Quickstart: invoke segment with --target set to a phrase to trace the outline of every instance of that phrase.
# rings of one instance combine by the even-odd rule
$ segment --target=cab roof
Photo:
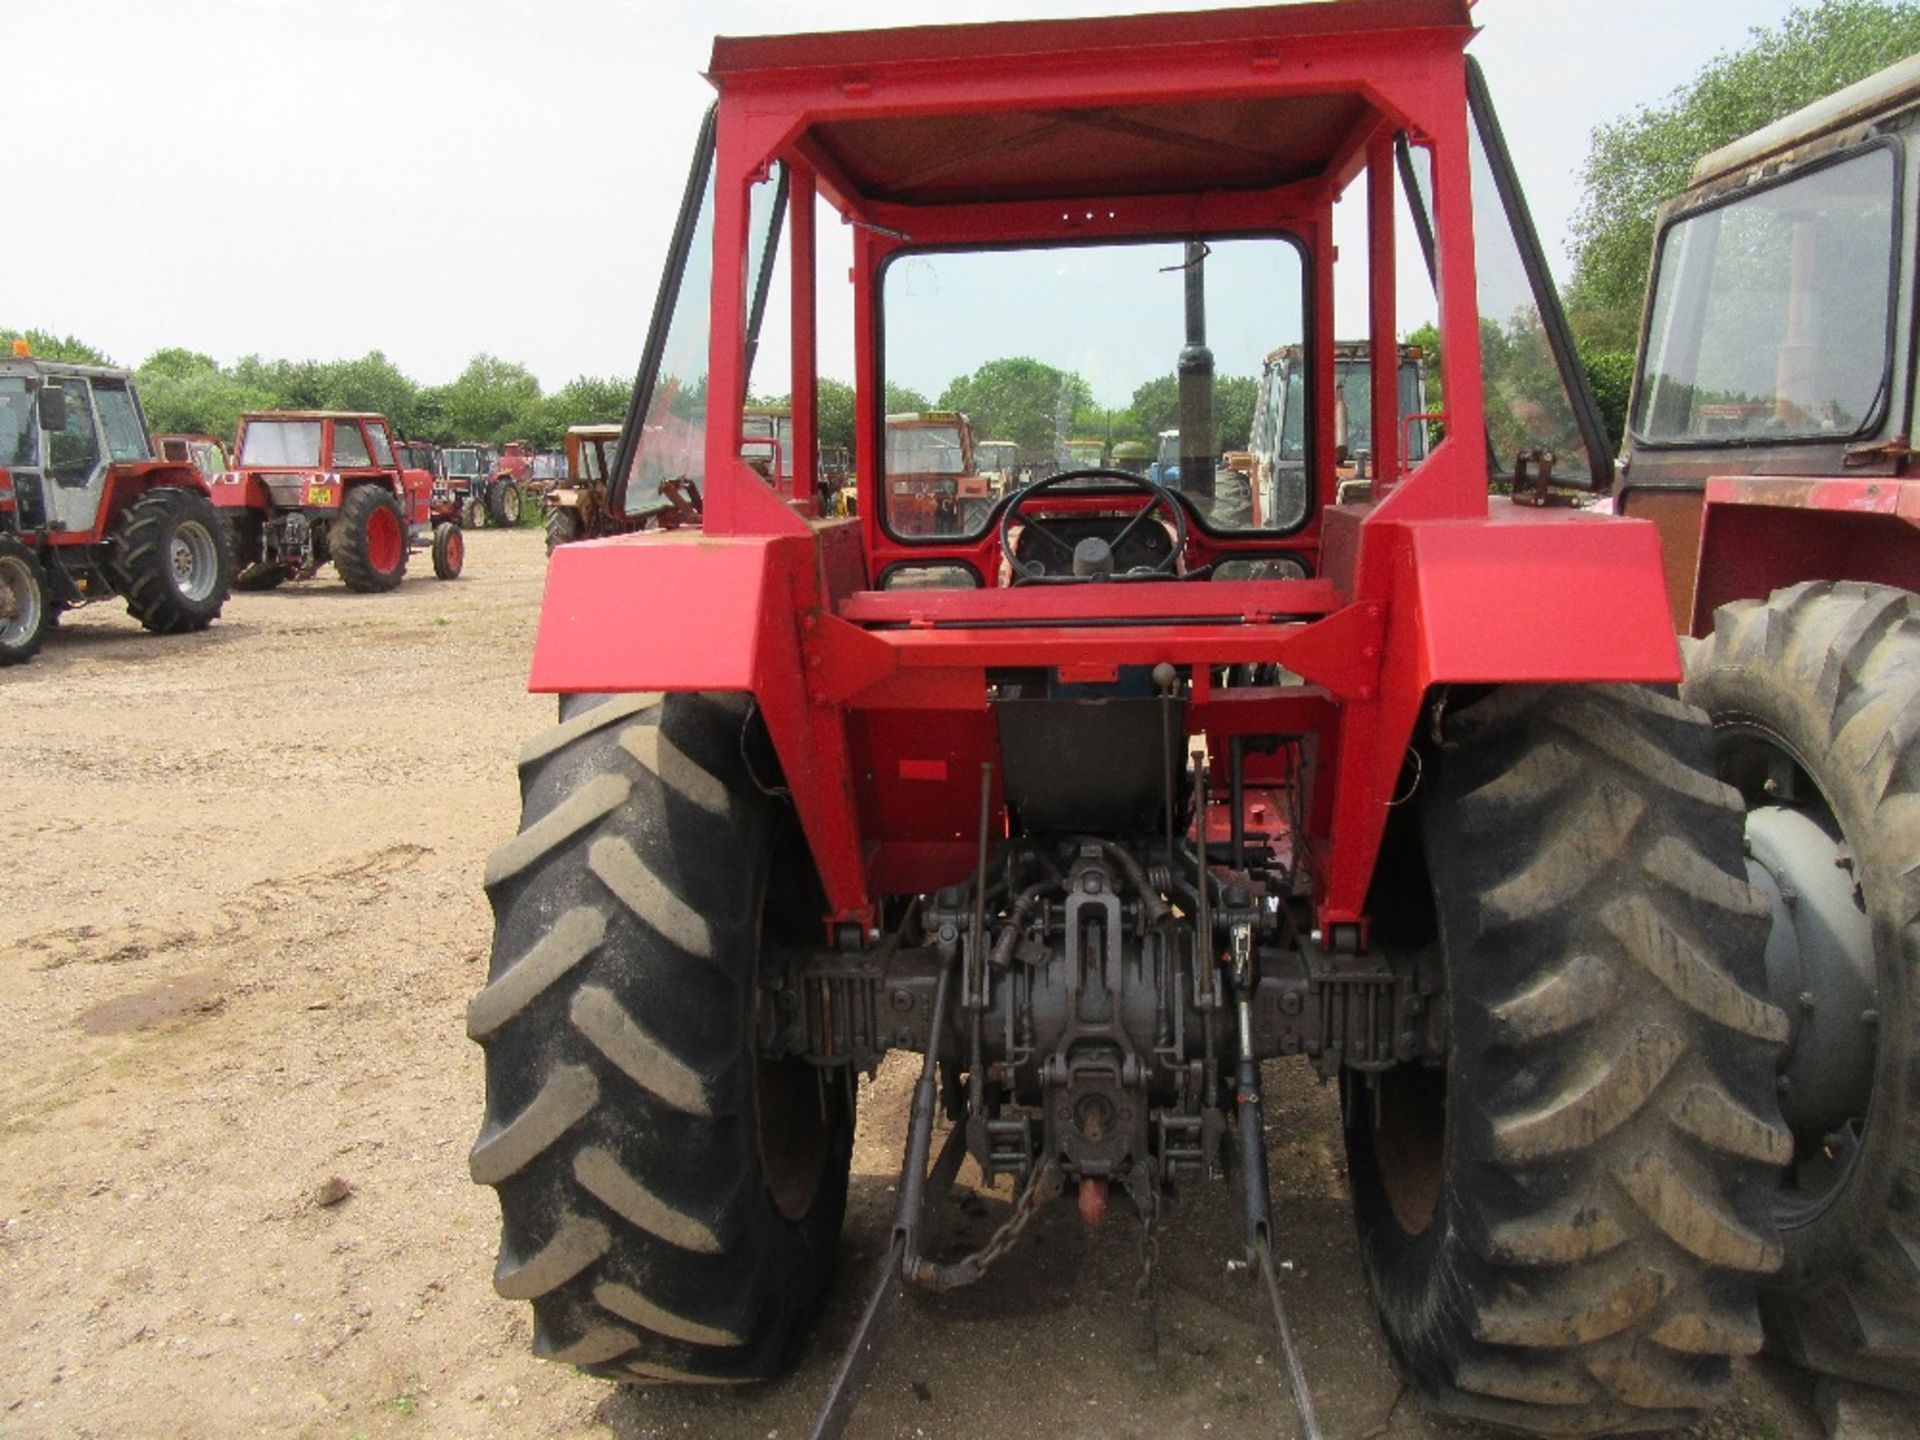
[[[264,420],[351,420],[387,423],[387,417],[379,412],[362,412],[338,410],[275,410],[258,412],[244,412],[240,418],[245,422]]]
[[[126,380],[132,377],[133,372],[127,368],[60,361],[34,356],[0,355],[0,374],[32,374],[56,378],[68,376],[90,379]]]
[[[1690,183],[1695,186],[1841,130],[1865,123],[1888,120],[1905,111],[1920,108],[1920,55],[1911,56],[1703,156],[1697,163]]]
[[[972,203],[993,200],[1266,189],[1323,172],[1369,113],[1370,100],[1353,87],[1180,101],[1143,93],[1137,101],[1070,109],[1037,98],[1059,75],[1113,74],[1130,62],[1133,76],[1151,76],[1173,55],[1206,48],[1249,61],[1315,40],[1346,41],[1370,34],[1391,45],[1415,30],[1444,34],[1457,50],[1472,33],[1468,0],[1347,0],[1241,9],[1091,19],[965,24],[715,40],[708,76],[722,92],[812,85],[847,108],[844,98],[878,94],[893,102],[904,85],[932,87],[957,75],[1003,80],[1020,71],[1035,81],[1029,90],[1010,82],[1010,99],[995,104],[990,87],[968,86],[950,108],[821,118],[810,127],[811,142],[866,196],[902,204]]]

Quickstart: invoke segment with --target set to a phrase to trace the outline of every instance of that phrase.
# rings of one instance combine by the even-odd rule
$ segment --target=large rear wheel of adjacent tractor
[[[469,1164],[475,1181],[496,1187],[504,1226],[494,1286],[503,1297],[533,1302],[535,1353],[627,1382],[728,1383],[774,1378],[789,1366],[826,1294],[846,1202],[853,1105],[841,1083],[798,1060],[762,1061],[755,1048],[762,943],[811,940],[824,911],[789,810],[766,797],[753,776],[776,773],[742,696],[575,696],[559,723],[521,753],[522,830],[490,858],[485,878],[496,921],[489,982],[468,1008],[469,1033],[486,1049],[486,1116]]]
[[[1811,582],[1720,609],[1711,638],[1690,648],[1686,696],[1713,717],[1720,774],[1748,799],[1750,867],[1775,907],[1768,980],[1793,1027],[1780,1068],[1781,1106],[1794,1139],[1792,1161],[1776,1196],[1786,1264],[1761,1297],[1770,1341],[1818,1373],[1911,1390],[1920,1389],[1920,931],[1920,597],[1893,588],[1850,582]]]
[[[31,659],[37,653],[53,623],[55,609],[43,567],[31,549],[13,536],[0,536],[0,666],[19,664]]]
[[[155,634],[175,634],[205,629],[218,617],[231,589],[233,564],[226,525],[210,500],[192,490],[164,487],[152,489],[129,507],[115,540],[113,560],[115,583],[121,587],[129,614]]]
[[[511,480],[504,479],[494,482],[489,490],[487,500],[488,517],[506,528],[517,527],[520,521],[522,508],[522,494],[518,485]]]
[[[350,489],[329,537],[329,551],[335,567],[348,587],[359,592],[381,592],[393,590],[403,581],[408,559],[407,525],[399,503],[390,492],[376,485],[363,484]]]
[[[1711,732],[1698,712],[1648,689],[1613,687],[1502,687],[1450,714],[1416,799],[1417,821],[1391,837],[1376,898],[1382,944],[1410,948],[1444,985],[1449,1054],[1444,1068],[1394,1070],[1353,1088],[1346,1141],[1367,1272],[1392,1354],[1408,1385],[1440,1411],[1537,1435],[1589,1435],[1679,1426],[1727,1393],[1732,1357],[1758,1350],[1757,1280],[1780,1264],[1771,1193],[1790,1144],[1774,1102],[1773,1066],[1787,1021],[1761,994],[1766,907],[1744,876],[1738,796],[1711,777]]]

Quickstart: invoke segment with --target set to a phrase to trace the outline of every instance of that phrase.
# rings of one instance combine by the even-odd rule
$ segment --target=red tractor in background
[[[495,927],[489,977],[466,1016],[485,1057],[486,1107],[469,1170],[501,1203],[498,1293],[531,1304],[536,1352],[629,1383],[754,1381],[786,1372],[825,1302],[848,1192],[857,1079],[897,1048],[920,1057],[886,1251],[815,1433],[839,1434],[904,1290],[974,1284],[1064,1192],[1094,1224],[1118,1201],[1153,1241],[1169,1186],[1204,1204],[1229,1161],[1245,1246],[1307,1434],[1317,1433],[1274,1262],[1261,1063],[1283,1059],[1337,1084],[1366,1278],[1393,1361],[1417,1397],[1446,1413],[1529,1433],[1571,1435],[1680,1426],[1727,1392],[1733,1360],[1761,1345],[1756,1296],[1783,1259],[1775,1199],[1792,1138],[1781,1119],[1774,1061],[1791,1028],[1765,962],[1769,906],[1746,872],[1739,793],[1715,778],[1712,727],[1672,692],[1682,673],[1654,526],[1570,503],[1611,483],[1612,459],[1478,69],[1468,0],[1357,0],[1211,12],[718,40],[707,73],[720,94],[698,142],[605,508],[629,529],[672,509],[669,487],[698,487],[699,521],[553,552],[530,685],[559,696],[558,723],[521,751],[522,826],[486,866]],[[884,414],[889,379],[970,373],[987,304],[1007,352],[1074,374],[1150,340],[1179,376],[1178,480],[1074,468],[932,524]],[[1215,431],[1213,382],[1289,342],[1305,347],[1302,503],[1256,515]],[[1445,436],[1417,457],[1402,447],[1396,210],[1413,214],[1439,316]],[[1366,268],[1373,493],[1337,505],[1335,274]],[[831,326],[855,337],[858,518],[818,513],[819,306],[851,302]],[[794,475],[782,484],[743,459],[744,418],[772,268],[786,261]],[[1001,1193],[994,1237],[958,1260],[931,1234],[963,1159]],[[816,287],[816,199],[852,227],[851,295]],[[1367,244],[1334,246],[1334,203],[1351,189],[1366,197]],[[995,1382],[989,1329],[978,1381],[938,1428],[959,1434]],[[1500,488],[1551,452],[1549,483]]]
[[[213,498],[226,517],[239,570],[234,586],[243,590],[268,590],[290,579],[308,579],[330,561],[350,589],[363,592],[389,591],[401,584],[413,545],[423,540],[430,545],[436,577],[456,579],[464,563],[464,537],[459,524],[431,518],[433,479],[427,470],[404,468],[395,455],[386,418],[373,412],[251,412],[241,418],[234,466],[212,488]]]
[[[463,523],[462,507],[448,482],[440,446],[432,442],[407,440],[396,437],[391,444],[397,465],[403,470],[418,470],[426,472],[430,479],[429,496],[429,517],[436,526],[442,522]]]
[[[10,357],[0,359],[0,666],[31,660],[62,611],[113,595],[125,597],[128,612],[152,633],[171,634],[204,629],[218,616],[229,593],[233,564],[220,518],[208,498],[208,483],[191,462],[157,458],[131,372],[122,369],[38,360],[18,341]]]
[[[1909,450],[1916,409],[1915,155],[1920,134],[1920,55],[1701,159],[1689,190],[1662,208],[1616,508],[1652,522],[1662,541],[1674,625],[1687,637],[1684,697],[1712,715],[1718,775],[1745,798],[1749,872],[1773,913],[1767,980],[1791,1027],[1778,1066],[1779,1101],[1792,1138],[1775,1206],[1786,1262],[1762,1298],[1770,1335],[1817,1373],[1914,1391],[1920,1354],[1920,488]]]
[[[486,472],[480,481],[476,497],[481,501],[484,522],[511,528],[520,523],[525,493],[533,482],[534,451],[523,442],[512,441],[484,452],[487,456]]]

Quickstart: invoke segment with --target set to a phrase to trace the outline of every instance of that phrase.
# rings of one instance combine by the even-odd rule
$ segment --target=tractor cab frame
[[[795,783],[794,798],[835,914],[871,920],[880,893],[959,879],[971,864],[974,797],[952,795],[902,831],[861,819],[895,813],[898,773],[857,763],[854,714],[931,706],[951,727],[950,774],[991,758],[988,671],[1033,664],[1099,672],[1169,662],[1197,686],[1185,722],[1194,734],[1311,732],[1329,764],[1304,836],[1320,928],[1364,930],[1367,884],[1418,710],[1436,685],[1505,682],[1674,681],[1680,674],[1650,527],[1488,496],[1489,450],[1460,436],[1519,427],[1521,408],[1485,425],[1474,224],[1515,218],[1528,275],[1546,276],[1482,85],[1470,119],[1465,10],[1450,0],[1366,0],[1321,14],[1309,6],[1208,17],[1184,37],[1153,16],[1071,25],[949,27],[860,37],[718,40],[711,75],[723,98],[703,129],[608,501],[629,522],[670,508],[660,482],[691,477],[704,495],[701,534],[645,532],[555,562],[531,676],[535,690],[734,689],[753,691]],[[1192,529],[1185,569],[1202,576],[1235,559],[1285,555],[1306,569],[1305,580],[1170,585],[1113,595],[1000,587],[994,536],[928,542],[887,529],[879,346],[859,348],[858,520],[824,522],[814,516],[814,197],[819,193],[854,224],[856,333],[877,338],[885,267],[904,250],[1283,232],[1309,255],[1313,498],[1304,521],[1279,536]],[[985,114],[1043,116],[1107,107],[1135,93],[1143,109],[1201,101],[1264,126],[1271,150],[1250,156],[1206,136],[1126,140],[1120,127],[1056,121],[1064,137],[1102,139],[1067,179],[1044,171],[1052,150],[1032,146],[1025,170],[999,152],[919,178],[896,152],[957,134]],[[1326,478],[1335,471],[1331,207],[1352,184],[1369,196],[1376,504],[1335,508]],[[1403,465],[1391,207],[1404,173],[1433,240],[1450,436],[1410,469]],[[794,298],[792,373],[795,476],[778,489],[740,460],[750,357],[782,231]],[[712,594],[701,632],[634,651],[579,624],[621,593],[680,594]],[[1578,375],[1551,287],[1513,297],[1508,320],[1548,353],[1547,381]],[[978,95],[971,78],[923,73],[928,54],[1002,50],[1016,104]],[[890,569],[956,563],[981,577],[983,588],[905,601],[881,587]],[[1559,484],[1608,482],[1611,455],[1571,421],[1558,425]],[[1281,664],[1304,682],[1283,694],[1229,695],[1208,684],[1209,665]],[[1612,623],[1574,645],[1544,594],[1605,596]],[[1127,79],[1054,63],[1067,34],[1127,67]],[[1407,35],[1396,54],[1352,40],[1392,19]],[[1477,202],[1468,175],[1479,164],[1496,182]]]

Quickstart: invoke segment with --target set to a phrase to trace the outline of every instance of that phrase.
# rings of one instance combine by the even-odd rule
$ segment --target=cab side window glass
[[[376,422],[371,422],[366,426],[375,463],[384,467],[391,467],[394,463],[392,450],[384,425]]]
[[[102,383],[95,386],[94,393],[102,428],[105,433],[109,455],[115,462],[138,461],[150,458],[147,440],[143,425],[129,393],[123,385]]]
[[[367,467],[372,464],[365,442],[357,422],[347,421],[335,421],[334,428],[333,466],[337,468]]]

